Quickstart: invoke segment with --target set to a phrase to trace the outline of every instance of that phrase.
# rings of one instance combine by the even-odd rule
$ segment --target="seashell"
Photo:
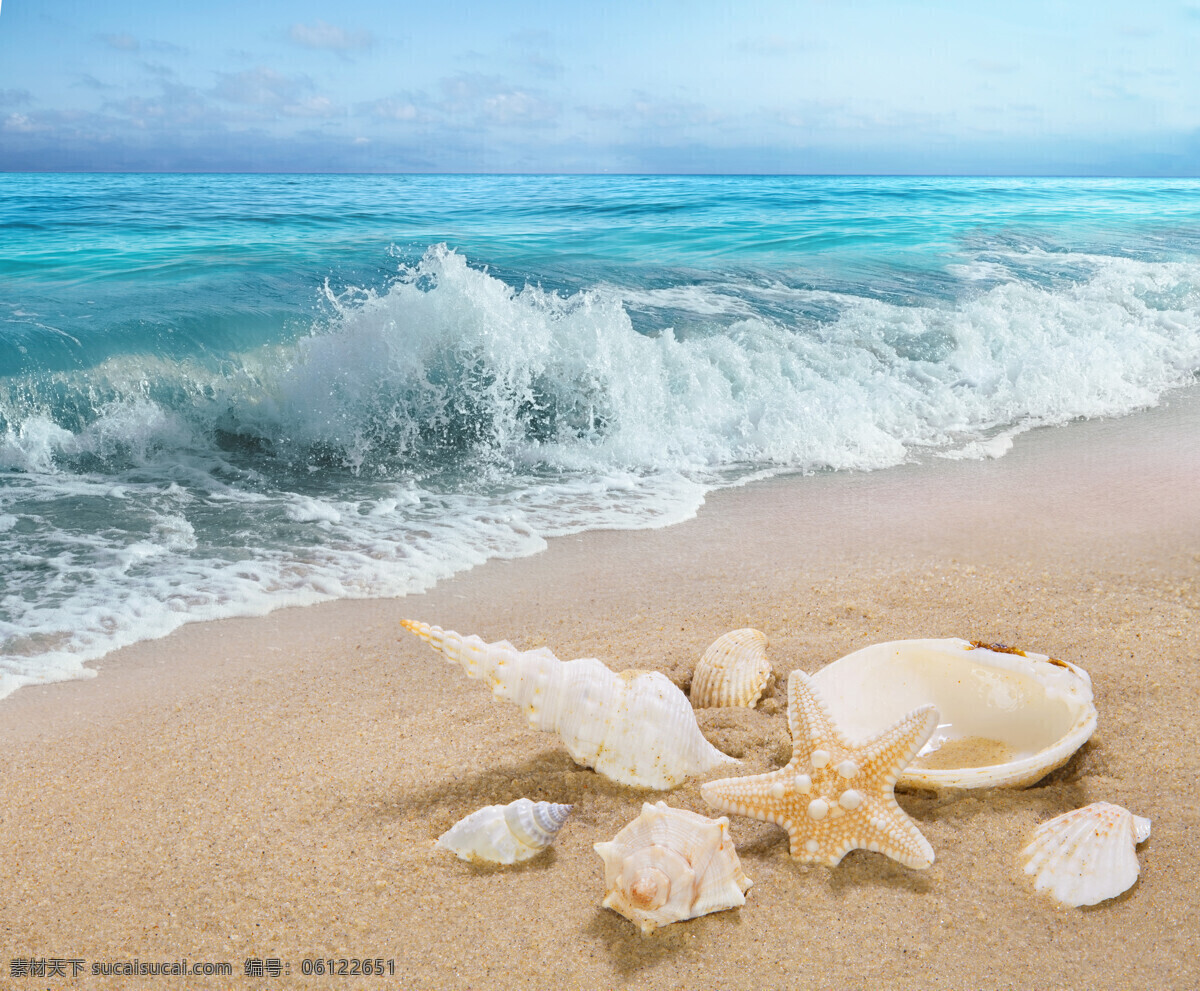
[[[570,813],[573,806],[543,802],[533,802],[525,797],[505,805],[489,805],[463,818],[439,837],[436,846],[453,852],[461,859],[472,862],[511,864],[531,858],[550,846]]]
[[[594,850],[604,859],[606,895],[602,904],[638,924],[645,934],[667,924],[745,905],[744,892],[753,884],[742,870],[724,817],[714,820],[690,811],[671,808],[661,801],[654,805],[644,803],[640,816],[620,830],[612,841],[594,844]]]
[[[495,695],[520,706],[532,728],[557,733],[574,760],[621,784],[664,790],[721,765],[740,762],[720,752],[703,737],[687,697],[661,673],[633,670],[615,673],[592,657],[562,662],[546,648],[521,652],[506,641],[489,644],[477,636],[466,636],[406,619],[401,624],[462,667],[470,678],[488,681]]]
[[[1099,802],[1064,814],[1040,824],[1033,832],[1029,843],[1021,852],[1025,874],[1035,875],[1035,890],[1047,892],[1059,902],[1072,907],[1095,904],[1121,894],[1135,883],[1140,872],[1135,846],[1150,837],[1151,821],[1114,804]]]
[[[690,695],[692,705],[697,708],[716,707],[754,707],[767,685],[772,673],[772,668],[766,656],[767,636],[755,629],[740,629],[722,635],[708,648],[695,668]]]
[[[901,786],[936,789],[1028,786],[1063,764],[1093,733],[1097,720],[1089,674],[1075,665],[1039,654],[952,638],[883,642],[849,654],[818,671],[811,679],[837,722],[851,738],[865,738],[923,704],[934,703],[939,713],[939,726],[898,780]]]

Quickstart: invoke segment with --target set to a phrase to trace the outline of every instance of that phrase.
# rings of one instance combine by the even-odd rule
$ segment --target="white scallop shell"
[[[489,805],[468,815],[439,837],[436,846],[453,852],[461,859],[478,863],[484,862],[511,864],[531,858],[550,846],[570,813],[573,806],[546,802],[533,802],[525,797],[505,805]]]
[[[744,892],[753,884],[742,870],[728,830],[728,818],[714,820],[690,811],[671,808],[661,801],[654,805],[645,802],[639,817],[624,827],[611,842],[594,844],[594,850],[604,859],[606,896],[602,904],[638,924],[645,934],[670,923],[745,905]]]
[[[930,639],[884,642],[853,652],[818,671],[811,678],[835,719],[850,737],[863,739],[923,704],[934,703],[941,718],[934,734],[898,779],[901,786],[932,788],[1020,787],[1032,784],[1065,762],[1093,733],[1097,720],[1088,673],[1075,665],[1039,654],[970,643],[960,639]]]
[[[520,652],[506,641],[488,644],[475,635],[467,637],[426,624],[405,620],[401,624],[462,667],[469,677],[488,682],[496,696],[517,703],[534,729],[557,733],[574,760],[622,784],[655,789],[673,788],[688,778],[738,760],[721,753],[703,737],[687,697],[661,673],[641,671],[613,672],[598,660],[590,658],[561,662],[546,648]]]
[[[1140,872],[1135,846],[1150,837],[1151,821],[1114,804],[1099,802],[1064,814],[1040,824],[1032,833],[1030,842],[1021,852],[1025,873],[1035,875],[1035,890],[1047,892],[1058,901],[1069,906],[1093,905],[1122,893],[1135,883]]]
[[[772,673],[772,668],[766,656],[767,638],[762,632],[752,629],[740,629],[722,635],[708,648],[695,668],[690,693],[691,704],[696,708],[715,707],[754,707],[767,685]]]

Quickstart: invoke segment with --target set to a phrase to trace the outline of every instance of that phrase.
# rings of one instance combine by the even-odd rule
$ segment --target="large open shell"
[[[604,861],[606,896],[602,904],[636,923],[645,934],[670,923],[745,905],[744,892],[753,884],[742,870],[728,830],[728,818],[712,819],[658,802],[655,806],[645,802],[640,815],[620,831],[612,841],[593,845]]]
[[[482,808],[460,820],[437,840],[436,846],[453,852],[461,859],[473,862],[511,864],[531,858],[550,846],[570,813],[573,806],[546,802],[534,802],[525,797],[505,805],[492,805]]]
[[[883,642],[844,656],[811,677],[839,725],[852,737],[866,738],[918,706],[933,702],[940,715],[939,726],[915,760],[900,774],[899,785],[931,789],[950,788],[1015,787],[1030,785],[1064,763],[1092,735],[1097,721],[1089,675],[1077,666],[1039,654],[951,639],[929,639]]]
[[[1093,905],[1123,893],[1136,882],[1140,870],[1135,846],[1150,837],[1151,821],[1114,804],[1099,802],[1064,814],[1040,824],[1033,832],[1029,843],[1021,853],[1025,873],[1035,876],[1035,890],[1046,892],[1061,903],[1073,907]]]
[[[767,685],[773,671],[766,656],[767,636],[760,631],[748,628],[733,631],[722,635],[708,648],[695,668],[690,693],[691,704],[696,708],[715,707],[754,707]]]
[[[663,673],[633,670],[615,673],[595,658],[561,661],[546,648],[518,652],[507,640],[489,644],[477,636],[468,636],[406,619],[401,624],[462,668],[469,677],[487,682],[496,696],[517,704],[533,728],[557,734],[575,761],[621,784],[662,790],[676,787],[690,777],[738,761],[714,748],[702,735],[688,699]]]

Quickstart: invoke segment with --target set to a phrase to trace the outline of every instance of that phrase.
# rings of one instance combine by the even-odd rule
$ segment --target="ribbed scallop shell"
[[[602,904],[638,924],[645,934],[670,923],[745,905],[744,892],[753,884],[742,870],[724,817],[714,820],[689,811],[671,808],[661,801],[654,805],[644,803],[640,816],[622,829],[612,841],[593,845],[604,861],[606,894]]]
[[[589,658],[562,662],[546,648],[520,652],[506,641],[489,644],[476,636],[464,636],[427,624],[404,620],[402,625],[462,667],[470,678],[487,681],[495,695],[519,705],[533,728],[558,734],[574,760],[624,785],[667,790],[721,765],[739,761],[720,752],[703,737],[687,697],[661,673],[641,671],[613,672],[598,660]]]
[[[546,802],[533,802],[525,797],[505,805],[492,805],[482,808],[462,819],[438,839],[436,846],[452,851],[461,859],[469,861],[511,864],[531,858],[550,846],[570,813],[573,806]]]
[[[1058,901],[1069,906],[1093,905],[1122,893],[1136,882],[1140,870],[1135,846],[1150,837],[1151,821],[1114,804],[1099,802],[1064,814],[1040,824],[1033,832],[1030,842],[1021,852],[1025,873],[1035,876],[1035,890],[1047,892]]]
[[[760,631],[748,628],[733,631],[722,635],[708,648],[695,668],[689,699],[695,708],[718,707],[754,707],[767,685],[772,673],[772,668],[766,656],[767,636]]]

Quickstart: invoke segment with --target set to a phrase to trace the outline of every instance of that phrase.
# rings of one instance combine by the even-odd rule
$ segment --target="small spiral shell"
[[[754,707],[769,683],[773,670],[766,656],[767,636],[760,631],[748,628],[733,631],[720,636],[705,652],[694,671],[690,695],[690,700],[694,708],[719,707]]]
[[[645,802],[639,817],[622,829],[611,842],[597,843],[594,848],[604,861],[606,894],[602,904],[636,923],[645,934],[670,923],[745,905],[744,893],[752,883],[742,870],[724,817],[716,820],[658,802],[655,806]]]
[[[436,846],[452,851],[461,859],[473,862],[511,864],[531,858],[550,846],[571,812],[572,806],[545,802],[533,802],[525,797],[505,805],[490,805],[476,811],[458,822],[438,839]]]

